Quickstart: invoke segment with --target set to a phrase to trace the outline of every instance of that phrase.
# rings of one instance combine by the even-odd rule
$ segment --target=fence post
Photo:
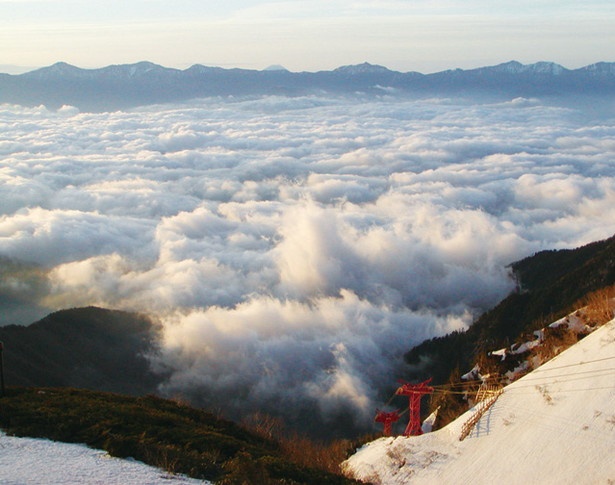
[[[5,386],[4,376],[3,355],[3,343],[4,342],[0,341],[0,397],[3,397],[5,394]]]

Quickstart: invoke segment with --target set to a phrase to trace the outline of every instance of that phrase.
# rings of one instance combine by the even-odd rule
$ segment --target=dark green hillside
[[[513,264],[512,267],[520,282],[522,291],[545,289],[554,286],[561,286],[562,282],[576,280],[577,284],[572,284],[569,290],[572,294],[571,298],[578,298],[589,291],[593,291],[603,285],[604,282],[615,282],[615,235],[609,239],[588,244],[578,249],[543,251]]]
[[[47,309],[39,306],[36,302],[49,292],[49,284],[47,270],[32,264],[10,258],[0,255],[0,310],[0,326],[15,323],[26,324],[35,321],[48,313]]]
[[[161,378],[150,371],[144,355],[154,349],[158,329],[150,319],[141,315],[90,307],[56,312],[26,327],[13,325],[0,328],[0,341],[4,342],[4,356],[5,378],[8,385],[29,386],[67,386],[126,393],[136,395],[154,392]]]
[[[7,433],[19,436],[43,437],[66,442],[85,443],[92,447],[103,449],[117,457],[131,457],[171,471],[226,484],[331,484],[354,483],[337,475],[296,465],[284,457],[280,446],[276,441],[259,436],[231,422],[219,419],[212,414],[171,401],[152,396],[138,397],[66,388],[9,388],[5,396],[0,399],[0,425]]]
[[[464,372],[470,370],[483,353],[510,345],[527,334],[559,318],[573,310],[572,306],[590,292],[615,284],[615,236],[605,240],[589,244],[578,249],[542,252],[513,264],[512,268],[520,284],[520,290],[510,295],[495,307],[478,318],[466,332],[456,332],[443,337],[431,339],[415,347],[406,354],[406,361],[412,366],[411,379],[422,379],[428,376],[434,376],[434,383],[445,383],[456,368]]]

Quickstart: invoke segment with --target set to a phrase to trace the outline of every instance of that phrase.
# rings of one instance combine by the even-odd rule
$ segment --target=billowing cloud
[[[288,423],[306,429],[323,424],[335,428],[333,418],[342,413],[352,416],[356,425],[363,426],[370,420],[374,402],[378,399],[382,383],[400,377],[397,359],[407,349],[407,342],[423,340],[426,336],[463,328],[468,323],[469,315],[437,315],[431,311],[415,311],[370,303],[345,289],[336,297],[321,296],[306,302],[258,296],[232,308],[211,307],[168,319],[163,352],[157,359],[157,364],[171,371],[171,377],[162,389],[168,395],[183,394],[210,407],[236,413],[240,410],[244,413],[260,411],[283,416]],[[310,417],[308,423],[300,422],[307,413]]]
[[[198,403],[225,410],[231,418],[259,409],[282,415],[299,427],[306,415],[314,423],[369,427],[373,410],[403,375],[402,354],[421,340],[467,326],[476,315],[498,302],[514,287],[505,265],[541,249],[575,246],[615,234],[615,129],[611,119],[594,119],[583,110],[524,99],[495,104],[439,99],[427,100],[264,97],[252,99],[210,99],[180,105],[143,108],[128,112],[89,114],[67,107],[53,113],[43,108],[0,107],[0,256],[37,270],[4,272],[1,289],[15,303],[31,288],[32,304],[52,309],[90,304],[148,312],[161,318],[165,331],[160,355],[152,359],[169,377],[161,392],[186,395]]]

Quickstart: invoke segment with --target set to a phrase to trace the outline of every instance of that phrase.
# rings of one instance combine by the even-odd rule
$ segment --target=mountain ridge
[[[155,392],[163,377],[151,371],[146,355],[155,352],[160,329],[154,321],[146,316],[134,313],[90,307],[57,311],[27,326],[11,325],[0,327],[0,339],[4,344],[4,371],[8,385],[25,386],[42,386],[75,387],[139,395]]]
[[[553,73],[557,75],[567,72],[610,72],[615,73],[615,62],[601,61],[573,69],[567,68],[560,64],[549,61],[540,61],[528,64],[524,64],[516,60],[512,60],[496,64],[467,69],[455,68],[429,73],[423,73],[415,70],[405,71],[392,70],[385,66],[366,62],[355,64],[343,65],[331,70],[307,71],[291,71],[276,65],[276,69],[271,69],[272,66],[261,70],[242,68],[224,68],[216,66],[208,66],[196,63],[184,69],[168,67],[149,61],[145,60],[133,63],[121,64],[113,64],[96,68],[84,68],[62,61],[58,62],[22,73],[9,75],[19,77],[30,77],[39,75],[45,72],[51,72],[62,74],[69,72],[93,73],[107,71],[113,69],[132,69],[136,67],[144,67],[150,69],[160,69],[171,72],[184,73],[197,68],[204,68],[208,70],[258,72],[283,71],[292,74],[313,74],[331,72],[341,72],[355,74],[382,72],[401,74],[421,74],[423,77],[452,72],[506,72],[514,74],[532,72]]]
[[[384,87],[389,97],[393,91],[398,95],[420,96],[487,96],[503,98],[542,96],[612,96],[615,92],[615,62],[600,62],[576,69],[568,69],[553,62],[539,62],[525,65],[515,61],[467,70],[456,69],[427,74],[414,71],[400,72],[370,63],[342,66],[330,71],[306,72],[292,72],[285,69],[261,70],[213,67],[196,64],[183,70],[169,68],[147,61],[137,63],[114,65],[93,69],[84,69],[62,62],[21,74],[0,74],[0,102],[30,106],[44,105],[52,109],[70,104],[86,111],[99,111],[123,109],[151,104],[175,102],[207,97],[279,95],[294,96],[321,94],[382,96]]]

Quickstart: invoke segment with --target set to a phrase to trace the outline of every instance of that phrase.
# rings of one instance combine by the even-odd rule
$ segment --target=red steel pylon
[[[403,383],[397,390],[395,394],[409,396],[409,422],[404,432],[404,436],[413,436],[422,435],[422,431],[420,417],[420,402],[423,395],[432,393],[434,389],[427,385],[432,380],[431,378],[418,384]]]
[[[383,434],[390,437],[392,429],[392,424],[398,421],[401,417],[398,411],[389,412],[385,412],[377,409],[377,413],[375,418],[375,422],[384,423],[384,430]]]

